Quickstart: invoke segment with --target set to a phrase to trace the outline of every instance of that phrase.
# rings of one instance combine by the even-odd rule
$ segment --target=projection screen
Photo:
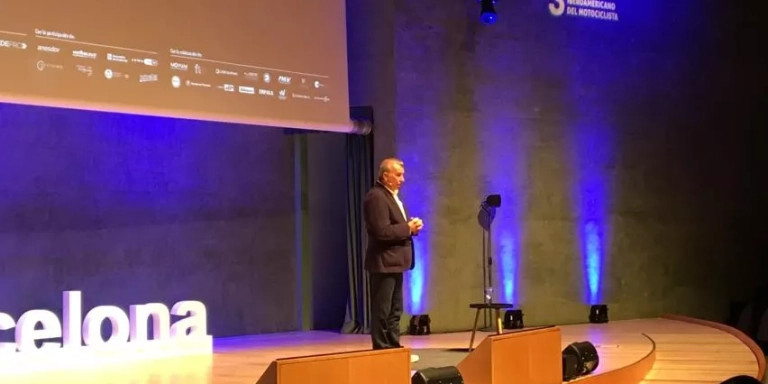
[[[34,0],[0,1],[0,102],[207,120],[280,127],[343,132],[354,131],[349,116],[345,15],[344,0],[140,0],[120,1],[114,0]]]

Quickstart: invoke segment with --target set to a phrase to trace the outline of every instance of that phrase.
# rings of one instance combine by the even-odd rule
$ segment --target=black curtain
[[[341,333],[368,333],[370,329],[369,310],[369,286],[368,277],[363,264],[367,239],[364,226],[362,209],[364,196],[372,186],[375,179],[373,159],[373,133],[363,135],[357,134],[348,135],[346,141],[346,150],[347,160],[346,164],[347,184],[346,192],[347,208],[347,219],[346,223],[347,239],[348,278],[349,282],[345,321]],[[364,121],[373,125],[373,110],[369,107],[352,107],[351,112],[352,119],[358,121]]]

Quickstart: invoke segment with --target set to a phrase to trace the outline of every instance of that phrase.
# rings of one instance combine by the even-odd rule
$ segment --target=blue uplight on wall
[[[587,283],[589,299],[589,304],[595,304],[599,303],[601,299],[600,290],[602,262],[602,252],[601,237],[598,225],[595,221],[588,221],[584,227],[584,238],[585,247],[584,251],[585,257],[585,269],[587,273]]]
[[[428,171],[421,161],[418,155],[400,156],[404,163],[406,171],[405,177],[406,181],[403,188],[402,194],[407,216],[412,217],[419,217],[425,222],[425,228],[413,240],[415,267],[404,275],[404,310],[410,314],[422,314],[428,311],[429,284],[431,233],[435,225],[432,215],[431,202],[426,196],[433,196],[434,191],[433,182],[423,177]],[[419,153],[415,150],[408,153]]]
[[[574,165],[572,192],[577,219],[574,230],[578,240],[584,302],[590,304],[605,304],[605,278],[610,267],[609,245],[611,230],[607,213],[611,198],[610,188],[612,164],[616,149],[614,119],[619,109],[613,104],[617,96],[633,92],[624,84],[630,84],[627,80],[627,65],[622,64],[623,59],[610,49],[592,50],[594,39],[599,38],[606,47],[624,45],[614,32],[615,24],[586,22],[572,25],[571,36],[575,36],[569,43],[575,49],[569,49],[562,58],[571,64],[563,75],[568,84],[569,91],[563,107],[568,116],[566,129],[570,136],[569,148],[571,157],[569,162]],[[651,9],[646,6],[634,4],[641,8]]]
[[[589,304],[599,304],[603,302],[603,277],[605,273],[604,267],[607,257],[605,244],[608,232],[606,220],[606,209],[608,197],[607,189],[608,177],[605,165],[609,160],[611,152],[611,143],[607,129],[596,126],[583,125],[577,127],[578,173],[578,188],[577,197],[579,213],[578,234],[583,265],[585,284],[584,300]]]
[[[414,250],[416,261],[415,267],[409,274],[408,288],[409,296],[407,301],[406,299],[408,313],[415,314],[419,314],[423,313],[425,309],[424,290],[424,286],[426,266],[425,265],[428,259],[425,252],[425,245],[422,243],[423,239],[416,239],[414,242]]]
[[[515,303],[517,298],[516,295],[516,289],[518,262],[517,248],[516,239],[509,230],[505,230],[501,235],[500,250],[500,260],[502,280],[502,293],[503,301],[507,303]]]

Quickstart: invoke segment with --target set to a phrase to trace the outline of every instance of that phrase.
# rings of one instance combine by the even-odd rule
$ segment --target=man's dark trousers
[[[395,348],[400,347],[399,339],[400,333],[400,319],[403,312],[403,273],[370,273],[371,297],[371,336],[374,349]]]

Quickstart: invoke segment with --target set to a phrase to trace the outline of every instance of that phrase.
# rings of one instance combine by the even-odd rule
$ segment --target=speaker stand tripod
[[[480,330],[488,332],[501,333],[500,309],[511,309],[514,305],[505,303],[494,303],[493,267],[492,229],[496,211],[496,208],[501,206],[501,199],[500,195],[489,195],[481,205],[482,214],[480,222],[483,229],[483,252],[482,256],[483,274],[483,303],[471,303],[470,307],[476,309],[475,325],[473,331],[477,330],[477,319],[480,310],[483,310],[483,326]]]

